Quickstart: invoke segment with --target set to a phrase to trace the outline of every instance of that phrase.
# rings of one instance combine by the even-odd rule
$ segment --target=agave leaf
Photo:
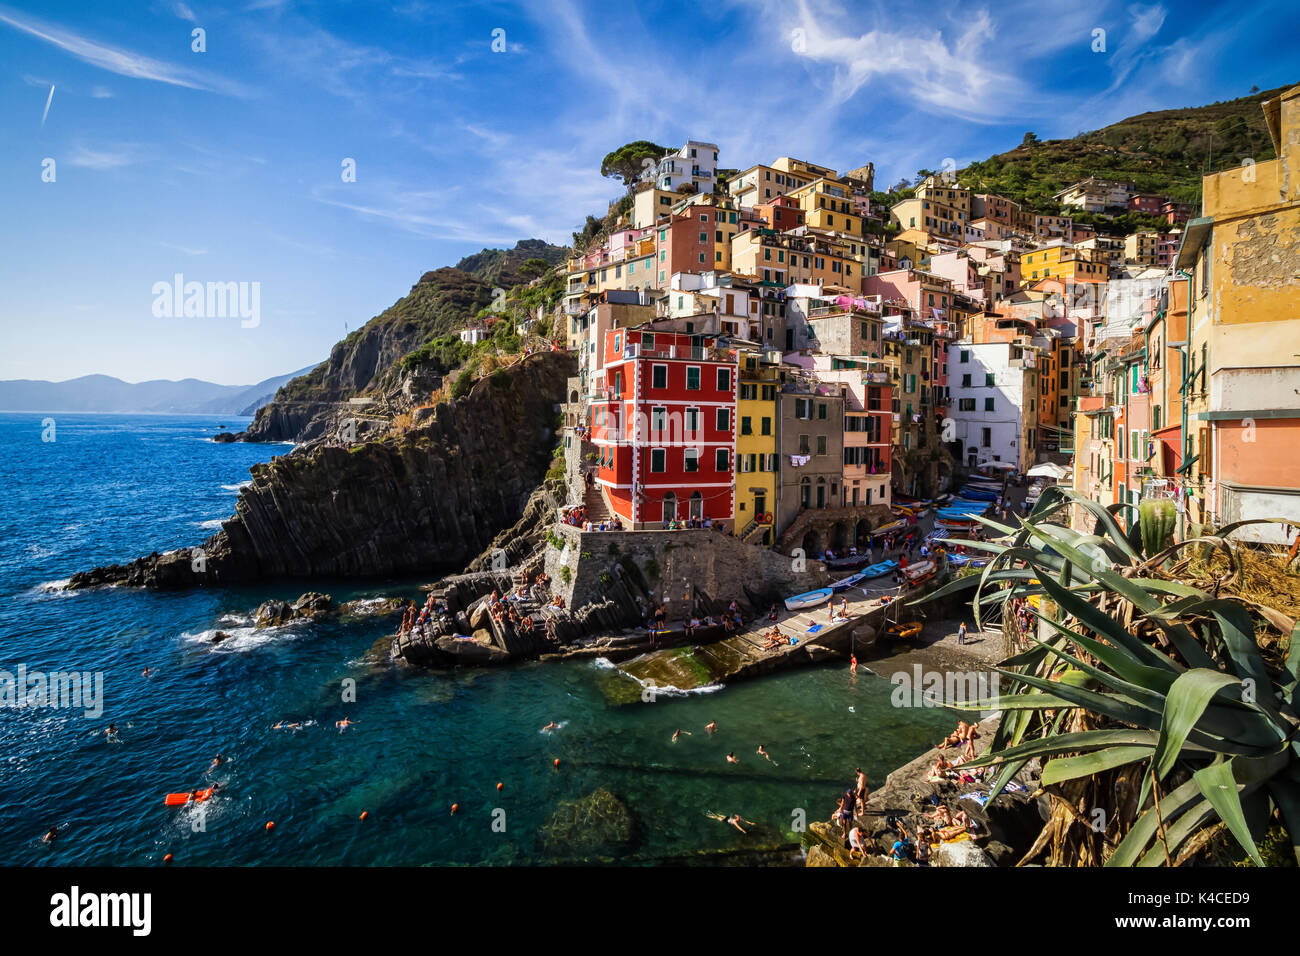
[[[1271,686],[1271,678],[1258,650],[1254,629],[1249,613],[1239,605],[1224,600],[1212,612],[1220,626],[1220,632],[1228,651],[1235,672],[1240,678],[1253,680],[1259,694],[1267,694]]]
[[[1039,527],[1030,525],[1029,530],[1033,535],[1046,542],[1082,568],[1087,568],[1095,578],[1131,601],[1135,606],[1143,611],[1149,611],[1158,608],[1159,602],[1140,587],[1116,572],[1095,567],[1092,557],[1078,550],[1061,539],[1055,526],[1047,526]]]
[[[1137,867],[1157,867],[1166,864],[1165,844],[1167,844],[1169,859],[1176,860],[1181,847],[1206,824],[1218,815],[1213,806],[1207,799],[1201,799],[1180,815],[1174,823],[1166,828],[1165,842],[1159,841],[1136,862]]]
[[[1154,767],[1157,779],[1164,779],[1175,762],[1188,735],[1204,713],[1214,695],[1226,687],[1240,683],[1236,677],[1204,669],[1193,669],[1178,676],[1166,697]]]
[[[1298,623],[1291,632],[1284,668],[1286,678],[1282,684],[1283,692],[1290,695],[1290,704],[1293,711],[1297,708],[1296,691],[1300,683],[1300,623]]]
[[[1195,781],[1190,780],[1161,798],[1159,817],[1153,805],[1140,815],[1106,863],[1107,867],[1132,867],[1155,835],[1161,818],[1167,825],[1195,801],[1201,802],[1203,798]]]
[[[1084,600],[1075,593],[1061,587],[1048,579],[1043,584],[1044,590],[1057,602],[1060,607],[1116,647],[1126,652],[1136,660],[1177,673],[1185,669],[1170,658],[1129,633],[1120,623],[1090,602]]]
[[[1296,861],[1300,866],[1300,784],[1278,776],[1268,781],[1267,788],[1271,797],[1278,808],[1291,842]]]
[[[1148,758],[1153,752],[1153,747],[1137,746],[1118,746],[1072,757],[1061,757],[1051,760],[1043,766],[1041,781],[1044,786],[1084,776],[1088,776]]]
[[[1263,867],[1264,863],[1252,838],[1243,813],[1237,782],[1233,774],[1233,760],[1219,761],[1195,771],[1192,778],[1233,835],[1258,866]]]
[[[1136,662],[1132,656],[1113,646],[1100,643],[1084,636],[1034,611],[1035,616],[1047,622],[1086,652],[1107,666],[1125,682],[1159,694],[1166,694],[1176,677],[1176,672],[1169,669],[1154,667]]]

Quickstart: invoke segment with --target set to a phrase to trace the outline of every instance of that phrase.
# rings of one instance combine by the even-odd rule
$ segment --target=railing
[[[639,344],[628,344],[624,350],[624,357],[629,358],[655,358],[678,359],[700,361],[713,359],[718,357],[710,347],[694,346],[659,346],[646,348]]]

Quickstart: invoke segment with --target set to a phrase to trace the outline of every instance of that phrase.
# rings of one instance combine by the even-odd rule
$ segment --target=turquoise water
[[[118,589],[61,594],[47,586],[79,569],[202,541],[212,530],[202,525],[228,515],[250,465],[286,451],[285,446],[218,445],[205,440],[221,422],[236,431],[244,421],[232,418],[56,415],[57,441],[41,442],[41,415],[0,414],[0,474],[7,492],[0,528],[0,670],[89,671],[104,675],[103,715],[86,717],[80,709],[0,709],[0,864],[131,865],[154,863],[170,852],[178,863],[206,865],[351,865],[529,863],[592,858],[649,861],[796,839],[791,829],[801,809],[808,819],[826,819],[859,765],[877,784],[887,772],[932,744],[955,720],[944,710],[893,709],[886,680],[838,666],[806,669],[716,691],[619,708],[607,705],[603,687],[617,676],[597,663],[533,664],[496,670],[430,673],[392,665],[379,651],[388,627],[383,621],[333,619],[267,631],[246,628],[246,614],[267,597],[291,598],[308,589],[326,590],[338,601],[385,595],[418,597],[418,582],[288,582],[264,587],[160,594]],[[544,843],[539,833],[561,802],[582,798],[603,786],[625,802],[633,822],[626,841],[593,849]],[[164,807],[163,794],[202,786],[211,779],[223,787],[204,809]],[[707,816],[706,812],[738,813],[759,825],[748,837]],[[53,849],[38,839],[54,823],[66,829]],[[234,637],[215,647],[203,639],[218,627]],[[229,759],[209,778],[206,767],[218,751]],[[305,723],[299,731],[269,729],[279,720]],[[333,725],[345,715],[357,723],[342,734]],[[101,733],[111,721],[119,727],[117,743]],[[355,701],[343,702],[347,680],[355,682]],[[761,742],[775,763],[755,755]],[[671,743],[676,727],[692,733]]]

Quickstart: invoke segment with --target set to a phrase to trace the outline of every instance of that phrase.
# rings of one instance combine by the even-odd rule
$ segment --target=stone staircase
[[[589,487],[584,487],[583,503],[586,509],[587,517],[593,524],[598,524],[601,520],[611,519],[613,516],[605,500],[602,488],[599,484],[594,483]]]

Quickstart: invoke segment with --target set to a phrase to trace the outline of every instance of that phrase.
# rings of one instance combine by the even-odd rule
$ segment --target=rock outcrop
[[[349,447],[319,446],[301,449],[251,469],[252,483],[242,490],[234,515],[202,546],[165,553],[73,575],[69,588],[122,584],[168,589],[279,579],[328,577],[359,579],[460,569],[520,518],[548,468],[558,441],[556,406],[562,401],[567,378],[574,373],[574,358],[566,352],[539,353],[479,383],[469,395],[457,402],[439,405],[429,419],[407,431]]]

